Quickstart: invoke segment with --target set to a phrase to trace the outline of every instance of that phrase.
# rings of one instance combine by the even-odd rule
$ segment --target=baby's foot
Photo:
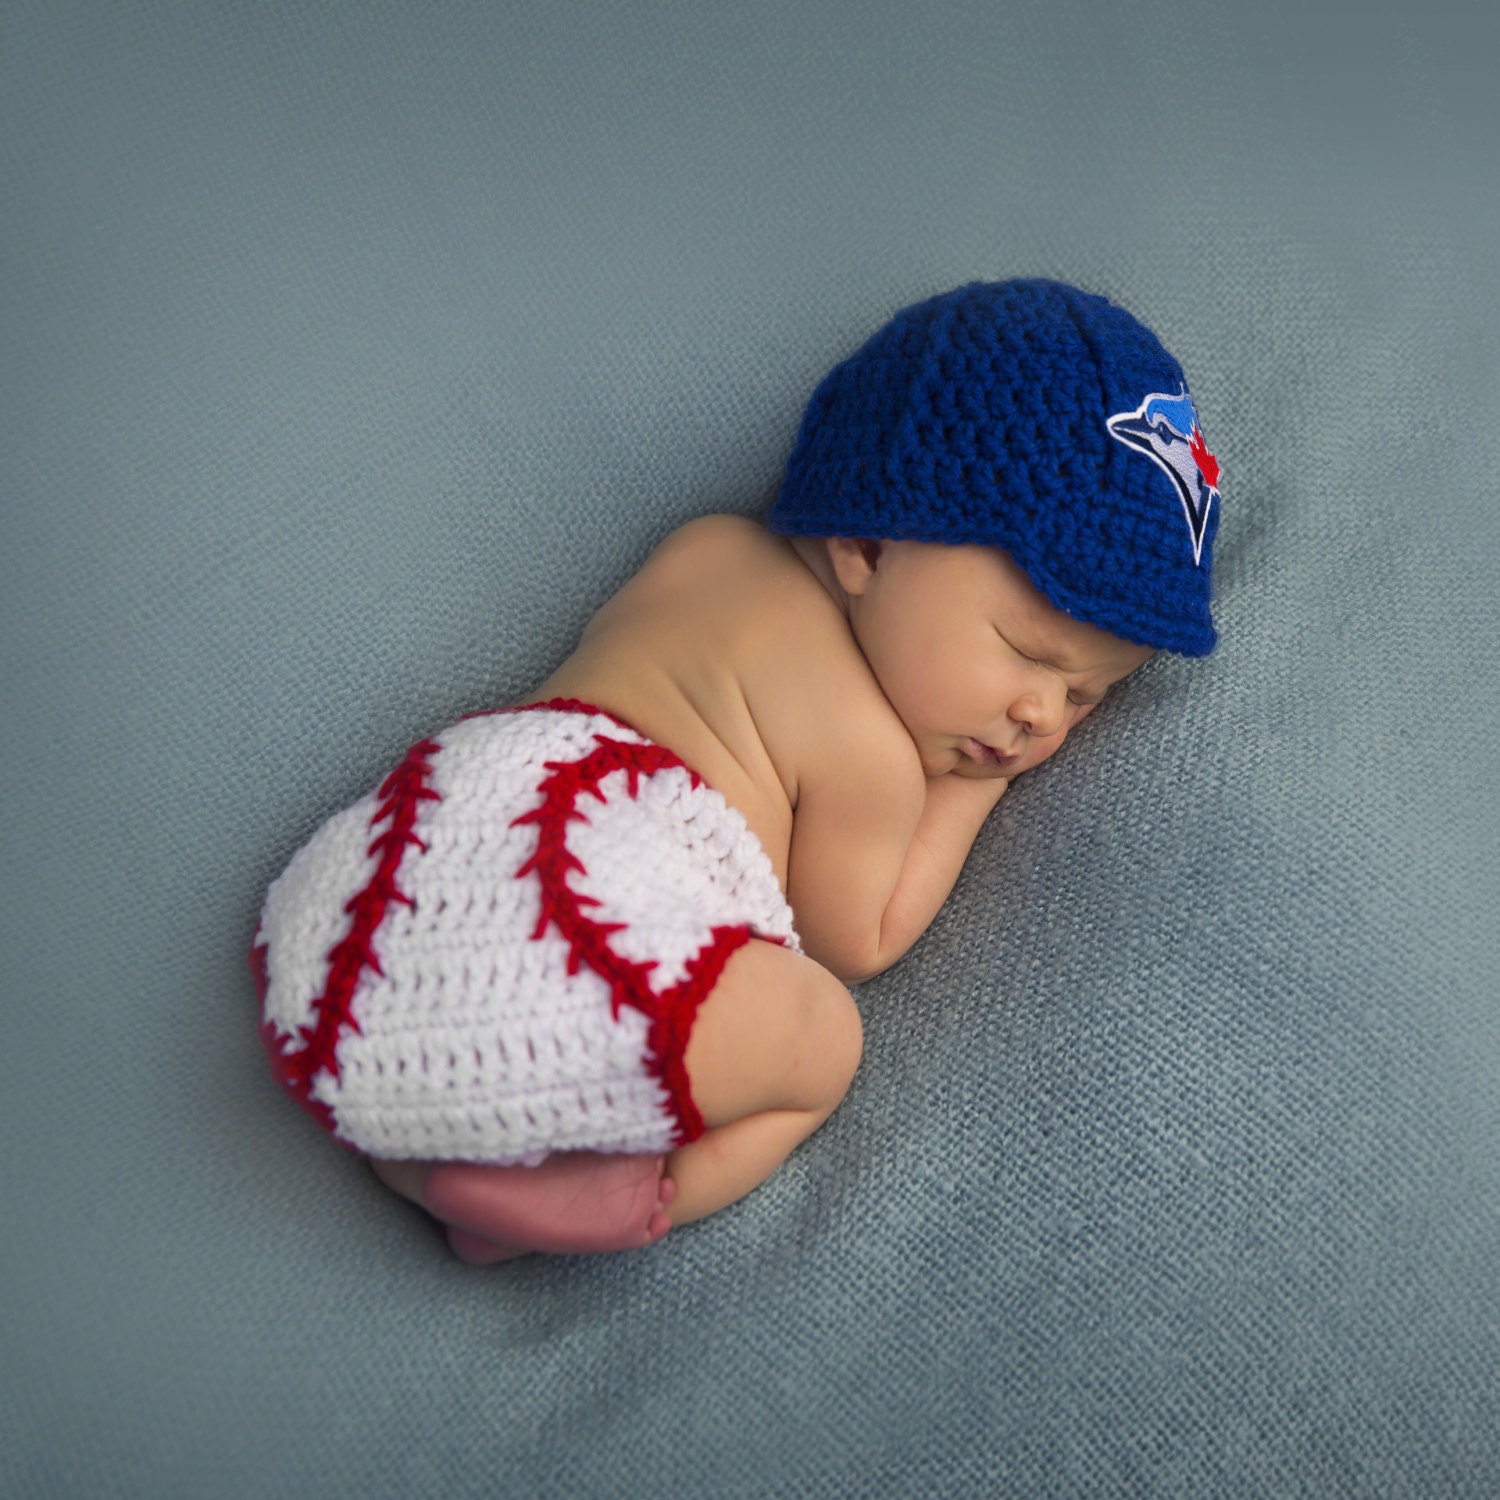
[[[449,1226],[449,1244],[460,1258],[479,1265],[534,1252],[587,1253],[638,1248],[656,1242],[671,1228],[665,1211],[675,1194],[675,1184],[664,1176],[665,1157],[575,1152],[554,1154],[537,1167],[441,1163],[429,1170],[421,1193],[424,1207]]]

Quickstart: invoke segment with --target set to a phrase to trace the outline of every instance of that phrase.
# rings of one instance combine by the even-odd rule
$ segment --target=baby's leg
[[[819,963],[773,943],[755,940],[738,950],[700,1010],[687,1047],[686,1060],[693,1096],[708,1128],[702,1138],[670,1154],[666,1171],[676,1188],[669,1218],[674,1226],[700,1218],[739,1199],[770,1175],[796,1147],[827,1119],[845,1095],[861,1057],[862,1035],[860,1017],[847,988]]]
[[[536,1167],[499,1167],[482,1163],[375,1161],[371,1165],[387,1186],[426,1209],[447,1226],[450,1245],[460,1258],[475,1264],[512,1258],[529,1252],[586,1253],[644,1247],[663,1236],[670,1226],[664,1211],[674,1198],[675,1186],[664,1178],[662,1156],[571,1152],[554,1154]]]

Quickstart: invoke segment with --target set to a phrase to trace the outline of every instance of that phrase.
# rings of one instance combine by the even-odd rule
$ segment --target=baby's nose
[[[1020,699],[1012,710],[1012,716],[1035,738],[1045,738],[1057,733],[1064,725],[1064,711],[1065,693],[1030,692]]]

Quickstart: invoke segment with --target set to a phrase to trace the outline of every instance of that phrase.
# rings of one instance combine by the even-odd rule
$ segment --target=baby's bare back
[[[705,517],[674,531],[588,625],[575,651],[529,699],[573,698],[607,710],[681,757],[747,819],[786,889],[794,816],[802,781],[827,759],[829,737],[851,733],[854,747],[886,743],[900,748],[902,731],[867,667],[841,610],[789,542],[744,517]],[[862,753],[858,748],[844,752],[852,762]]]

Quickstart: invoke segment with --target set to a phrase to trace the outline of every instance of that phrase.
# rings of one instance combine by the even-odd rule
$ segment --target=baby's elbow
[[[875,976],[879,971],[878,969],[862,967],[852,967],[835,960],[818,960],[846,986],[856,986]]]
[[[802,939],[805,952],[832,973],[845,985],[857,985],[875,977],[891,966],[901,956],[901,952],[881,953],[877,940],[873,945],[859,944],[848,939],[820,942],[804,934]]]
[[[845,985],[857,985],[879,976],[896,963],[904,956],[904,951],[878,958],[871,962],[846,971],[833,970]]]
[[[876,913],[870,914],[871,902],[842,901],[835,903],[804,898],[799,904],[798,893],[790,894],[803,950],[847,985],[860,984],[884,972],[902,957],[920,933],[892,919],[888,902]]]
[[[799,924],[799,934],[803,952],[832,974],[845,985],[858,983],[867,976],[862,971],[862,967],[847,950],[846,944],[828,938]]]

